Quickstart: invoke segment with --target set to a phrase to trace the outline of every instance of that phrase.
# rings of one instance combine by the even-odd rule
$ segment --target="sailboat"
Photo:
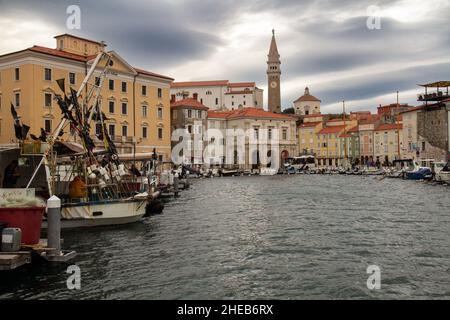
[[[64,79],[56,80],[63,95],[56,95],[57,102],[62,112],[63,118],[55,131],[42,139],[43,143],[41,147],[42,157],[28,183],[27,188],[35,187],[46,180],[46,190],[42,192],[50,197],[56,195],[61,199],[62,207],[62,228],[88,227],[131,223],[138,221],[145,215],[147,204],[153,192],[152,183],[147,183],[145,187],[137,188],[133,185],[130,170],[120,158],[117,148],[107,131],[105,115],[102,111],[99,102],[101,87],[113,62],[109,54],[103,51],[98,54],[84,80],[77,91],[70,87],[70,92],[66,94]],[[77,142],[65,142],[60,138],[65,129],[74,132]],[[104,66],[100,77],[91,84],[94,72],[102,61]],[[21,142],[22,150],[29,149],[29,145],[34,142],[25,140]],[[96,139],[90,134],[96,128]],[[101,147],[95,144],[94,140],[100,141]],[[45,219],[42,228],[47,228]],[[86,91],[86,97],[81,96]]]

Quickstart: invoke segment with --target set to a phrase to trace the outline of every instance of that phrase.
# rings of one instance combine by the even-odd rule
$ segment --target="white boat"
[[[260,171],[260,175],[263,176],[272,176],[277,174],[278,173],[278,169],[272,168],[261,168]]]
[[[450,161],[437,173],[436,174],[436,180],[449,184],[450,184]]]
[[[63,205],[61,213],[62,217],[61,222],[61,229],[68,229],[84,227],[92,227],[118,225],[132,223],[140,221],[146,213],[146,208],[147,200],[139,200],[132,199],[114,202],[115,201],[94,204],[93,202],[86,203]],[[47,223],[45,219],[42,226],[43,230],[47,228]]]

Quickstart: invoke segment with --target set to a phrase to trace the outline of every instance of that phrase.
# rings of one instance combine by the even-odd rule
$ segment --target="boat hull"
[[[61,229],[65,229],[87,227],[107,226],[133,223],[142,219],[146,212],[146,200],[127,200],[129,201],[108,202],[104,203],[84,204],[65,206],[62,209]],[[43,230],[47,228],[47,221],[45,219],[42,226]]]

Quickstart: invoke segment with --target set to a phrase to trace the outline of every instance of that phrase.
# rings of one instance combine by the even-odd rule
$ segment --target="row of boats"
[[[320,168],[312,167],[305,169],[300,168],[290,165],[286,166],[286,173],[291,174],[334,174],[357,175],[379,176],[383,176],[387,178],[401,178],[411,180],[433,180],[444,183],[450,184],[450,160],[448,163],[442,162],[436,162],[430,159],[420,160],[405,159],[403,160],[395,160],[392,167],[382,167],[384,168],[361,166],[355,166],[351,168],[337,167],[339,168]]]

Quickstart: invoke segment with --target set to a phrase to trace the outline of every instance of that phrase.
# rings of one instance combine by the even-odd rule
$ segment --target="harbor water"
[[[64,249],[78,251],[76,262],[81,272],[81,290],[68,290],[66,283],[69,276],[65,269],[40,266],[28,267],[0,276],[0,299],[425,299],[450,299],[450,187],[428,183],[364,176],[318,175],[285,176],[267,177],[236,177],[193,180],[190,189],[182,192],[180,197],[167,202],[163,215],[150,217],[133,225],[63,231]],[[374,265],[380,267],[381,289],[369,290],[367,286],[367,267]]]

